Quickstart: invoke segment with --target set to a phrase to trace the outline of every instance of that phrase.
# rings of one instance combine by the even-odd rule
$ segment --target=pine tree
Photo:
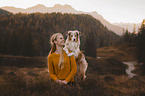
[[[123,36],[125,34],[125,30],[123,26]]]
[[[94,34],[91,32],[89,32],[89,36],[88,34],[85,45],[85,54],[86,56],[95,57],[96,59],[97,55],[96,56],[97,53],[96,48],[97,50],[96,45],[96,44],[95,40],[96,42]]]
[[[138,51],[137,55],[139,64],[140,63],[143,63],[143,69],[145,74],[145,69],[144,71],[145,67],[145,42],[144,44],[145,40],[145,19],[144,19],[141,26],[140,30],[138,34],[138,40],[137,45]]]
[[[136,34],[136,24],[134,24],[133,33],[134,34]]]
[[[124,35],[124,41],[129,42],[130,38],[130,33],[128,32],[128,28],[126,28],[126,31]]]

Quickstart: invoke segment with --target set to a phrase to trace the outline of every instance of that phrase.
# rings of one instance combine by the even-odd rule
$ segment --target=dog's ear
[[[66,36],[68,36],[68,31],[66,31]]]
[[[81,32],[79,32],[79,36],[81,36]]]

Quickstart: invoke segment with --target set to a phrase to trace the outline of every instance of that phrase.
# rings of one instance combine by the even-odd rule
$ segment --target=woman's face
[[[57,40],[53,42],[56,43],[54,44],[61,46],[65,45],[65,41],[63,36],[62,35],[58,35],[57,38]]]

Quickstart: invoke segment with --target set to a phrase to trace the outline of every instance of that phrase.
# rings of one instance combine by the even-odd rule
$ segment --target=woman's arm
[[[71,64],[70,65],[71,69],[70,73],[66,79],[65,80],[65,81],[70,82],[70,80],[72,80],[76,74],[77,73],[77,69],[76,62],[74,56],[71,56],[70,58],[71,62],[70,60]]]
[[[52,58],[51,53],[48,57],[48,66],[50,78],[55,81],[58,79],[56,75],[53,73],[55,73],[54,70],[54,66],[52,60]]]

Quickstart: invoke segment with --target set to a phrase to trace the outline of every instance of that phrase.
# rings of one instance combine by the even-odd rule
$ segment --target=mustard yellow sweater
[[[57,79],[62,80],[66,80],[68,82],[72,81],[73,83],[74,81],[74,76],[76,75],[77,69],[77,68],[74,56],[68,57],[66,53],[64,51],[63,57],[64,55],[64,68],[62,69],[61,70],[58,66],[59,62],[60,54],[56,54],[55,52],[51,54],[48,56],[48,65],[50,78],[55,81]]]

